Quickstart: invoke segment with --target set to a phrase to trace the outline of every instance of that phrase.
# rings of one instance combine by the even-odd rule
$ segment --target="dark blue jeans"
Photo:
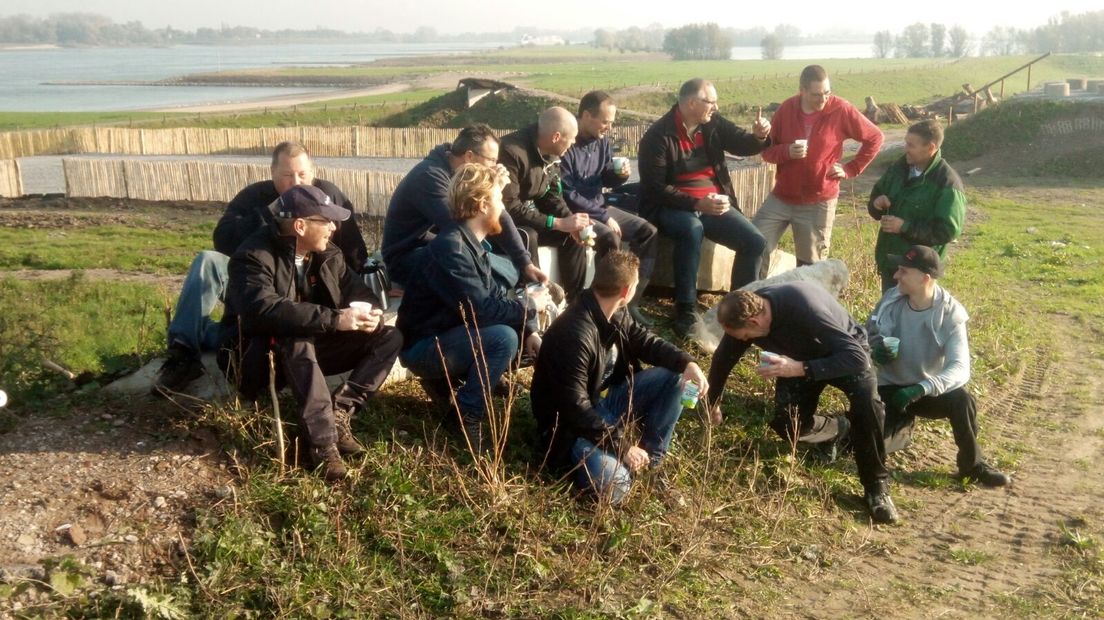
[[[464,326],[456,327],[437,336],[425,338],[414,343],[400,354],[400,362],[415,375],[423,379],[436,380],[447,378],[453,386],[463,383],[456,391],[456,402],[464,419],[468,421],[480,420],[485,416],[486,400],[517,354],[519,343],[518,332],[512,327],[500,324],[475,330]]]
[[[736,251],[730,279],[730,290],[735,290],[757,279],[767,241],[754,225],[735,209],[730,209],[722,215],[711,215],[660,207],[655,216],[655,222],[660,232],[671,239],[674,245],[673,260],[673,272],[676,304],[692,304],[697,302],[697,282],[703,237]]]
[[[641,423],[642,429],[640,445],[651,456],[652,466],[657,465],[666,454],[671,442],[676,424],[681,414],[681,378],[679,374],[663,368],[650,368],[634,375],[632,380],[610,387],[606,397],[595,406],[608,424],[627,426],[637,421]],[[612,503],[619,503],[627,494],[631,485],[632,476],[617,454],[601,449],[588,440],[580,437],[575,440],[571,450],[572,461],[577,464],[575,482],[580,488],[590,490],[600,497],[609,497]],[[631,401],[633,410],[628,409]]]

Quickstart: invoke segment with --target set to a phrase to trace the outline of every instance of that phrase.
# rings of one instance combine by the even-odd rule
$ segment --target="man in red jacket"
[[[832,96],[829,77],[823,67],[810,64],[801,73],[799,93],[783,102],[771,119],[771,146],[762,152],[763,160],[777,165],[775,186],[752,221],[767,240],[762,269],[764,274],[769,270],[770,255],[788,226],[792,226],[797,265],[811,264],[827,257],[841,180],[859,175],[875,157],[884,141],[881,131],[847,100]],[[843,144],[848,138],[862,143],[856,156],[844,165],[840,163]]]

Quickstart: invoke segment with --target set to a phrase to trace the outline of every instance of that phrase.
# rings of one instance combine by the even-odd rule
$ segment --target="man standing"
[[[447,195],[448,186],[454,172],[463,164],[476,163],[495,167],[499,152],[499,142],[490,127],[479,124],[462,129],[452,143],[437,146],[401,180],[391,198],[384,223],[381,253],[392,281],[404,286],[411,274],[419,269],[423,248],[442,230],[453,225]],[[504,213],[500,222],[502,232],[488,238],[506,252],[508,259],[494,254],[487,255],[503,287],[512,288],[518,284],[519,276],[528,281],[546,281],[547,277],[532,263],[530,255],[509,215]]]
[[[803,70],[799,82],[799,94],[784,101],[772,117],[771,146],[762,153],[763,160],[777,165],[775,186],[752,221],[765,237],[764,271],[768,270],[770,256],[787,227],[792,227],[796,257],[799,267],[828,257],[833,225],[841,180],[859,175],[876,156],[884,140],[882,132],[848,101],[832,96],[830,80],[825,70],[820,65],[810,65]],[[841,165],[844,141],[848,139],[861,142],[860,150],[850,162]]]
[[[409,278],[398,313],[398,325],[407,343],[400,357],[402,364],[421,379],[434,400],[454,400],[464,433],[476,453],[485,451],[482,428],[488,397],[518,352],[520,331],[533,332],[536,310],[518,299],[494,279],[484,239],[501,232],[500,219],[503,211],[502,192],[510,178],[501,166],[496,169],[480,164],[465,164],[459,167],[448,188],[449,203],[454,223],[443,230],[426,246],[421,268]],[[534,336],[526,343],[533,347],[539,346],[539,338]],[[456,385],[455,399],[449,393]]]
[[[350,219],[351,212],[335,204],[323,190],[309,185],[295,185],[280,196],[275,206],[275,222],[250,235],[230,260],[227,316],[224,320],[233,325],[241,318],[242,338],[231,338],[230,347],[242,342],[238,382],[244,398],[254,400],[269,383],[268,352],[273,350],[283,377],[299,402],[298,417],[308,442],[310,459],[327,481],[339,481],[348,473],[340,457],[364,451],[352,435],[350,422],[357,409],[380,389],[401,349],[402,339],[397,329],[383,325],[380,309],[349,308],[350,303],[376,298],[353,270],[347,267],[342,252],[330,242],[338,223]],[[352,370],[347,380],[331,396],[324,377]]]
[[[272,151],[271,180],[254,183],[241,190],[230,202],[215,228],[213,236],[215,251],[202,251],[195,258],[185,279],[172,321],[169,326],[167,357],[151,390],[155,395],[180,390],[203,373],[200,356],[203,351],[215,350],[224,339],[220,324],[209,318],[217,303],[225,300],[229,260],[242,242],[257,230],[274,221],[271,208],[280,195],[296,185],[312,185],[322,190],[335,203],[354,213],[353,204],[333,183],[315,177],[314,167],[306,148],[296,142],[282,142]],[[366,247],[354,217],[341,222],[332,240],[342,252],[347,266],[359,272],[367,257]]]
[[[710,82],[696,77],[680,87],[678,103],[664,116],[650,127],[640,142],[641,212],[674,244],[675,332],[681,338],[687,337],[700,319],[697,308],[697,282],[702,240],[708,238],[737,252],[730,279],[732,291],[758,278],[765,240],[760,233],[739,211],[725,159],[726,152],[738,155],[755,155],[769,145],[770,123],[760,118],[749,133],[716,113],[718,106],[717,91]]]
[[[977,408],[975,399],[965,387],[970,377],[970,357],[967,332],[968,315],[964,307],[936,282],[944,270],[938,254],[931,248],[917,245],[911,247],[902,255],[891,255],[886,258],[898,266],[894,275],[897,286],[886,291],[868,322],[874,359],[878,364],[878,390],[886,407],[885,435],[888,451],[907,447],[915,417],[949,419],[957,448],[958,477],[973,479],[986,486],[997,487],[1009,484],[1010,478],[984,461],[977,440]]]
[[[942,159],[940,150],[943,139],[943,129],[936,120],[925,120],[911,126],[906,135],[905,155],[891,165],[873,187],[868,204],[868,211],[873,218],[880,221],[880,229],[875,248],[875,257],[881,278],[883,292],[894,286],[897,267],[889,258],[890,253],[901,255],[913,244],[929,246],[942,258],[945,254],[946,246],[962,232],[966,209],[966,200],[960,176]]]
[[[764,352],[757,374],[765,378],[775,378],[775,415],[770,425],[784,440],[813,443],[827,439],[833,442],[833,450],[850,433],[860,480],[864,488],[866,501],[873,520],[880,523],[891,523],[897,521],[897,511],[889,495],[883,436],[884,408],[877,391],[877,380],[869,355],[865,331],[829,293],[814,282],[795,282],[760,288],[754,292],[737,291],[727,294],[718,307],[718,320],[725,333],[713,357],[709,378],[709,402],[714,423],[721,422],[720,404],[726,380],[733,367],[753,343]],[[820,395],[829,384],[843,392],[850,404],[848,416],[831,418],[815,415]]]
[[[640,260],[639,280],[636,298],[630,301],[628,311],[636,322],[647,326],[652,323],[640,313],[638,304],[654,270],[657,235],[656,228],[644,219],[614,206],[607,205],[603,189],[619,187],[627,181],[631,173],[628,158],[621,158],[622,166],[615,167],[608,135],[616,118],[616,106],[608,94],[601,91],[592,91],[582,97],[579,108],[579,136],[575,143],[564,155],[560,166],[566,204],[573,213],[584,213],[588,215],[596,236],[596,253],[599,259],[612,250],[620,249],[624,240]]]
[[[559,160],[574,142],[579,128],[575,117],[562,107],[553,107],[544,111],[535,124],[502,137],[499,160],[509,173],[511,182],[503,191],[505,208],[519,229],[527,233],[529,255],[536,257],[538,246],[551,246],[558,249],[558,264],[560,277],[568,299],[573,300],[583,289],[586,273],[586,247],[579,238],[579,232],[591,223],[586,213],[572,214],[564,201]]]
[[[573,471],[576,485],[618,504],[628,493],[633,474],[658,465],[667,452],[683,406],[679,400],[686,382],[692,381],[703,391],[709,386],[699,367],[688,354],[637,325],[624,309],[637,291],[639,258],[626,251],[614,251],[598,262],[592,286],[547,331],[535,368],[531,392],[534,413],[549,465],[555,470]],[[629,439],[634,426],[640,425],[639,440]],[[653,368],[642,369],[641,363],[652,364]]]

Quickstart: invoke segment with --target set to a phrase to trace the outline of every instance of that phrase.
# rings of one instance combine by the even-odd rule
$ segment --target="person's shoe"
[[[458,431],[458,438],[462,447],[466,449],[470,446],[473,456],[485,455],[490,452],[490,447],[488,444],[488,438],[484,432],[483,427],[482,420],[463,419]]]
[[[422,388],[426,393],[435,407],[441,411],[448,411],[452,409],[452,391],[447,379],[429,379],[421,378],[419,381]]]
[[[985,462],[980,462],[967,472],[959,472],[958,478],[963,479],[971,479],[986,487],[998,487],[1005,486],[1011,483],[1011,478]]]
[[[340,454],[344,456],[357,456],[365,453],[365,448],[356,439],[351,430],[351,421],[354,411],[335,404],[333,410],[335,425],[337,432],[337,440],[336,445]]]
[[[179,392],[191,382],[203,375],[204,368],[198,356],[192,351],[186,347],[174,344],[169,346],[167,353],[167,358],[159,370],[158,376],[151,387],[150,394],[157,396],[164,395],[170,392]]]
[[[872,520],[877,523],[888,524],[892,524],[898,521],[898,512],[884,483],[880,483],[874,488],[866,491],[865,498]]]
[[[347,469],[341,458],[338,448],[336,444],[330,444],[323,447],[311,447],[311,458],[313,466],[327,482],[337,482],[346,478],[348,473]]]
[[[630,303],[628,306],[628,313],[636,323],[646,328],[651,328],[654,324],[654,322],[642,312],[637,303]]]
[[[693,305],[685,306],[679,304],[674,320],[673,327],[675,333],[678,338],[684,340],[692,336],[696,327],[701,321],[701,316]]]
[[[492,391],[493,396],[505,398],[511,394],[511,384],[509,379],[504,374],[495,385]]]
[[[843,415],[837,417],[837,434],[833,439],[819,443],[813,445],[813,450],[818,459],[827,464],[834,463],[839,457],[843,455],[850,440],[850,421]]]
[[[661,499],[668,508],[674,509],[687,507],[687,503],[684,495],[678,486],[669,476],[666,470],[661,465],[658,470],[651,477],[651,484],[654,494]]]

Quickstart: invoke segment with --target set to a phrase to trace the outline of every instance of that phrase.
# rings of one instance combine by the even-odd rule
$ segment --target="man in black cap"
[[[720,423],[720,404],[726,380],[733,367],[753,343],[764,351],[757,372],[763,379],[775,378],[775,416],[770,425],[783,439],[807,443],[829,443],[832,459],[840,442],[850,434],[857,468],[872,519],[881,523],[894,523],[898,514],[889,494],[883,434],[884,406],[877,393],[877,379],[870,359],[866,332],[831,294],[815,282],[802,281],[762,287],[753,292],[740,290],[727,294],[718,307],[717,318],[725,333],[714,354],[708,378],[711,413],[714,423]],[[842,391],[850,404],[847,416],[826,417],[816,414],[820,394],[830,385]]]
[[[970,375],[970,357],[966,325],[969,317],[964,307],[936,282],[944,270],[937,251],[927,246],[913,245],[902,255],[889,255],[887,259],[898,266],[893,276],[898,286],[887,290],[868,321],[873,356],[878,365],[878,391],[886,406],[885,434],[887,453],[908,446],[915,417],[950,420],[957,450],[958,478],[970,478],[986,486],[997,487],[1009,484],[1010,478],[984,461],[977,440],[977,408],[975,400],[966,388]]]
[[[339,222],[347,220],[352,212],[333,203],[326,193],[311,185],[296,185],[281,195],[274,209],[275,221],[248,237],[229,262],[228,311],[224,319],[230,347],[242,346],[237,377],[244,398],[254,400],[269,383],[268,351],[275,352],[279,380],[289,383],[299,404],[298,417],[309,444],[309,457],[328,482],[343,479],[347,472],[340,456],[364,451],[351,433],[350,420],[355,411],[382,386],[401,348],[402,339],[397,329],[383,325],[381,311],[355,302],[380,302],[347,264],[340,249],[330,241]],[[347,380],[331,397],[324,377],[352,370]],[[242,332],[240,339],[234,332],[239,319]]]

